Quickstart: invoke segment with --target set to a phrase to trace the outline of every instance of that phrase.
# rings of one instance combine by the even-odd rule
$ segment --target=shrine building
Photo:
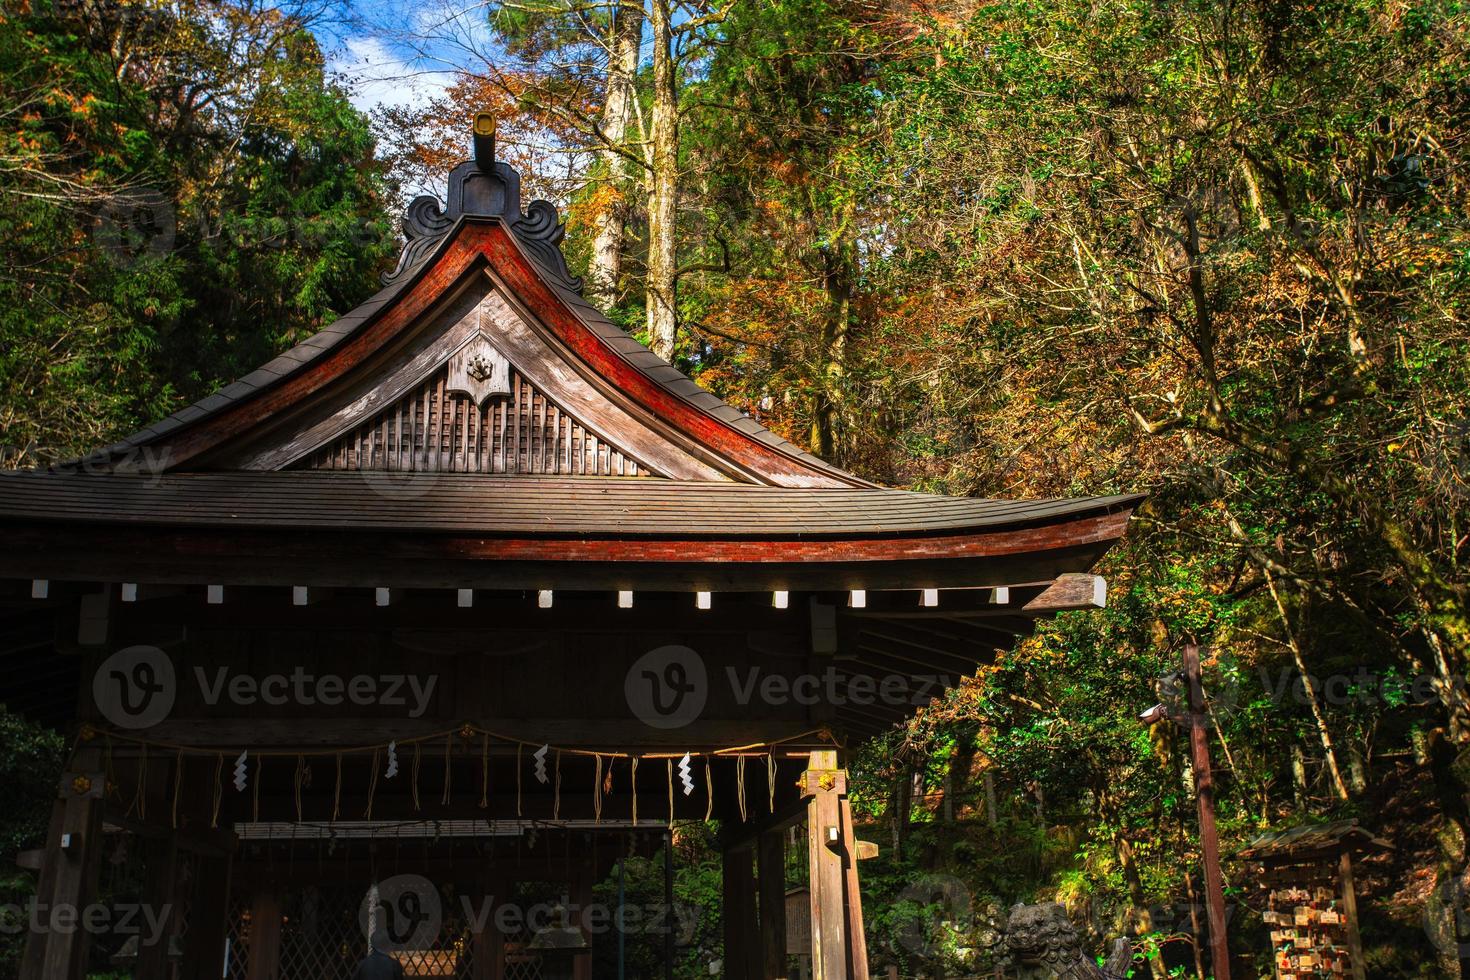
[[[634,340],[582,297],[560,249],[562,229],[550,203],[522,205],[518,173],[494,155],[493,125],[479,117],[472,157],[449,174],[446,202],[420,196],[406,211],[402,257],[379,293],[302,343],[200,402],[67,466],[0,475],[0,698],[11,711],[64,732],[70,748],[45,847],[21,857],[38,875],[38,909],[87,908],[103,892],[130,891],[164,914],[158,929],[128,940],[83,929],[31,928],[22,980],[79,980],[103,958],[143,980],[347,980],[377,931],[410,975],[485,980],[637,977],[627,950],[654,942],[666,972],[690,939],[666,908],[648,911],[641,935],[593,921],[596,896],[615,893],[630,859],[674,861],[670,838],[690,822],[710,822],[723,854],[722,946],[708,952],[723,977],[790,977],[797,961],[819,980],[867,980],[859,858],[844,766],[857,746],[899,724],[1058,611],[1101,608],[1106,586],[1090,569],[1124,532],[1138,495],[1016,501],[957,498],[882,488],[813,456],[714,396]],[[788,951],[788,893],[802,895],[799,955]],[[515,915],[475,915],[490,899]]]

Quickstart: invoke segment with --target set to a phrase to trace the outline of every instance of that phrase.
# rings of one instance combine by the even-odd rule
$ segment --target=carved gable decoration
[[[582,423],[509,365],[505,397],[479,402],[451,394],[452,366],[441,369],[396,401],[313,453],[298,466],[315,469],[461,472],[529,475],[650,477],[664,475]]]
[[[455,351],[449,358],[447,387],[449,392],[466,396],[478,407],[482,407],[494,396],[508,396],[512,394],[510,364],[503,354],[496,348],[484,332],[480,332]]]

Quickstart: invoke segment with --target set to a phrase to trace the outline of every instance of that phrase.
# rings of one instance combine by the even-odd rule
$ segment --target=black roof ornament
[[[474,157],[478,168],[483,172],[489,172],[493,166],[495,155],[495,118],[491,113],[481,112],[476,114],[473,124],[473,139]]]
[[[400,224],[407,240],[395,269],[382,278],[386,285],[397,283],[418,268],[463,217],[501,217],[538,266],[560,285],[580,293],[582,280],[570,274],[559,246],[565,232],[554,205],[542,200],[533,201],[521,212],[520,175],[508,164],[495,160],[495,117],[489,112],[477,112],[472,123],[473,159],[456,166],[449,175],[446,201],[442,204],[436,196],[422,194],[411,202]]]

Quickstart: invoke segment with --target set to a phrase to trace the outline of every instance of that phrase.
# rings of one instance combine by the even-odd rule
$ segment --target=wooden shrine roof
[[[337,472],[308,470],[283,472],[242,471],[156,475],[14,472],[0,475],[0,519],[118,524],[449,531],[491,534],[620,535],[756,538],[827,537],[1032,527],[1132,509],[1142,497],[1131,495],[1021,501],[948,497],[897,490],[772,488],[730,483],[677,483],[673,481],[598,477],[530,478],[477,474]]]
[[[1356,852],[1393,849],[1393,844],[1378,837],[1359,825],[1355,818],[1326,823],[1300,825],[1288,829],[1266,833],[1256,838],[1241,852],[1241,856],[1266,861],[1289,859],[1302,855],[1344,850]]]
[[[1122,535],[1139,495],[1022,501],[957,498],[880,488],[806,452],[705,390],[627,334],[583,298],[560,249],[562,229],[553,206],[540,200],[522,207],[519,176],[477,134],[474,158],[450,173],[445,202],[424,195],[410,204],[402,224],[407,244],[383,291],[314,336],[204,400],[83,459],[46,471],[0,476],[0,525],[10,546],[0,557],[0,576],[32,580],[270,585],[687,590],[957,589],[1045,585],[1088,570]]]

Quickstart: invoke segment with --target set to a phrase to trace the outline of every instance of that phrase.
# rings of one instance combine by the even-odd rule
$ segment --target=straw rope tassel
[[[174,785],[172,801],[172,827],[178,829],[178,810],[183,771],[183,752],[181,748],[176,755]]]
[[[145,790],[147,779],[148,753],[148,746],[146,742],[142,746],[138,769],[138,781],[133,803],[129,808],[128,813],[131,814],[135,806],[140,820],[146,819],[146,794]]]
[[[115,771],[113,758],[112,741],[110,737],[104,737],[104,793],[106,797],[111,797],[116,791]]]
[[[298,755],[295,776],[295,801],[298,824],[303,818],[303,807],[302,794],[304,777],[305,759],[303,755]]]
[[[256,760],[255,773],[253,781],[253,791],[252,818],[253,822],[259,823],[260,819],[260,796],[261,774],[263,763],[263,756],[256,755]]]
[[[705,776],[706,782],[707,804],[705,819],[707,823],[711,820],[713,805],[713,787],[711,769],[711,760],[707,755],[705,758]]]
[[[452,756],[453,734],[447,734],[445,740],[444,762],[445,768],[441,805],[448,806],[451,798],[452,772]]]
[[[339,819],[341,799],[343,772],[342,774],[342,753],[338,752],[335,757],[336,773],[334,792],[334,798],[332,816],[332,821],[335,822]]]
[[[516,805],[518,818],[522,816],[522,753],[523,745],[517,742],[516,765]]]
[[[482,736],[482,794],[479,805],[480,809],[488,809],[488,801],[490,777],[489,762],[489,734],[485,732]]]
[[[372,816],[376,789],[379,777],[380,749],[374,749],[371,765],[371,773],[367,796],[367,802],[364,816],[364,820],[371,820]]]
[[[767,765],[769,800],[769,810],[773,815],[775,811],[776,778],[777,778],[776,765],[773,753],[768,752],[766,757]]]
[[[561,751],[557,749],[554,765],[554,783],[553,820],[559,820],[559,815],[561,788],[562,783],[561,764]]]
[[[740,754],[737,758],[737,779],[738,805],[742,822],[748,821],[747,811],[745,773],[746,757]]]
[[[421,762],[421,743],[415,741],[411,777],[412,802],[415,813],[421,811],[419,792],[419,777]]]
[[[212,829],[218,829],[218,820],[221,806],[223,786],[222,781],[222,772],[225,760],[223,753],[218,753],[214,780],[212,812],[210,825]]]
[[[603,764],[601,754],[595,755],[594,802],[594,822],[600,824],[601,821],[603,800]]]
[[[673,759],[666,759],[667,781],[669,812],[669,822],[671,826],[674,819],[674,807],[675,801],[674,797],[673,774]]]
[[[638,801],[636,785],[636,776],[639,759],[636,755],[631,758],[630,777],[630,787],[632,795],[632,824],[635,828],[638,824]]]

